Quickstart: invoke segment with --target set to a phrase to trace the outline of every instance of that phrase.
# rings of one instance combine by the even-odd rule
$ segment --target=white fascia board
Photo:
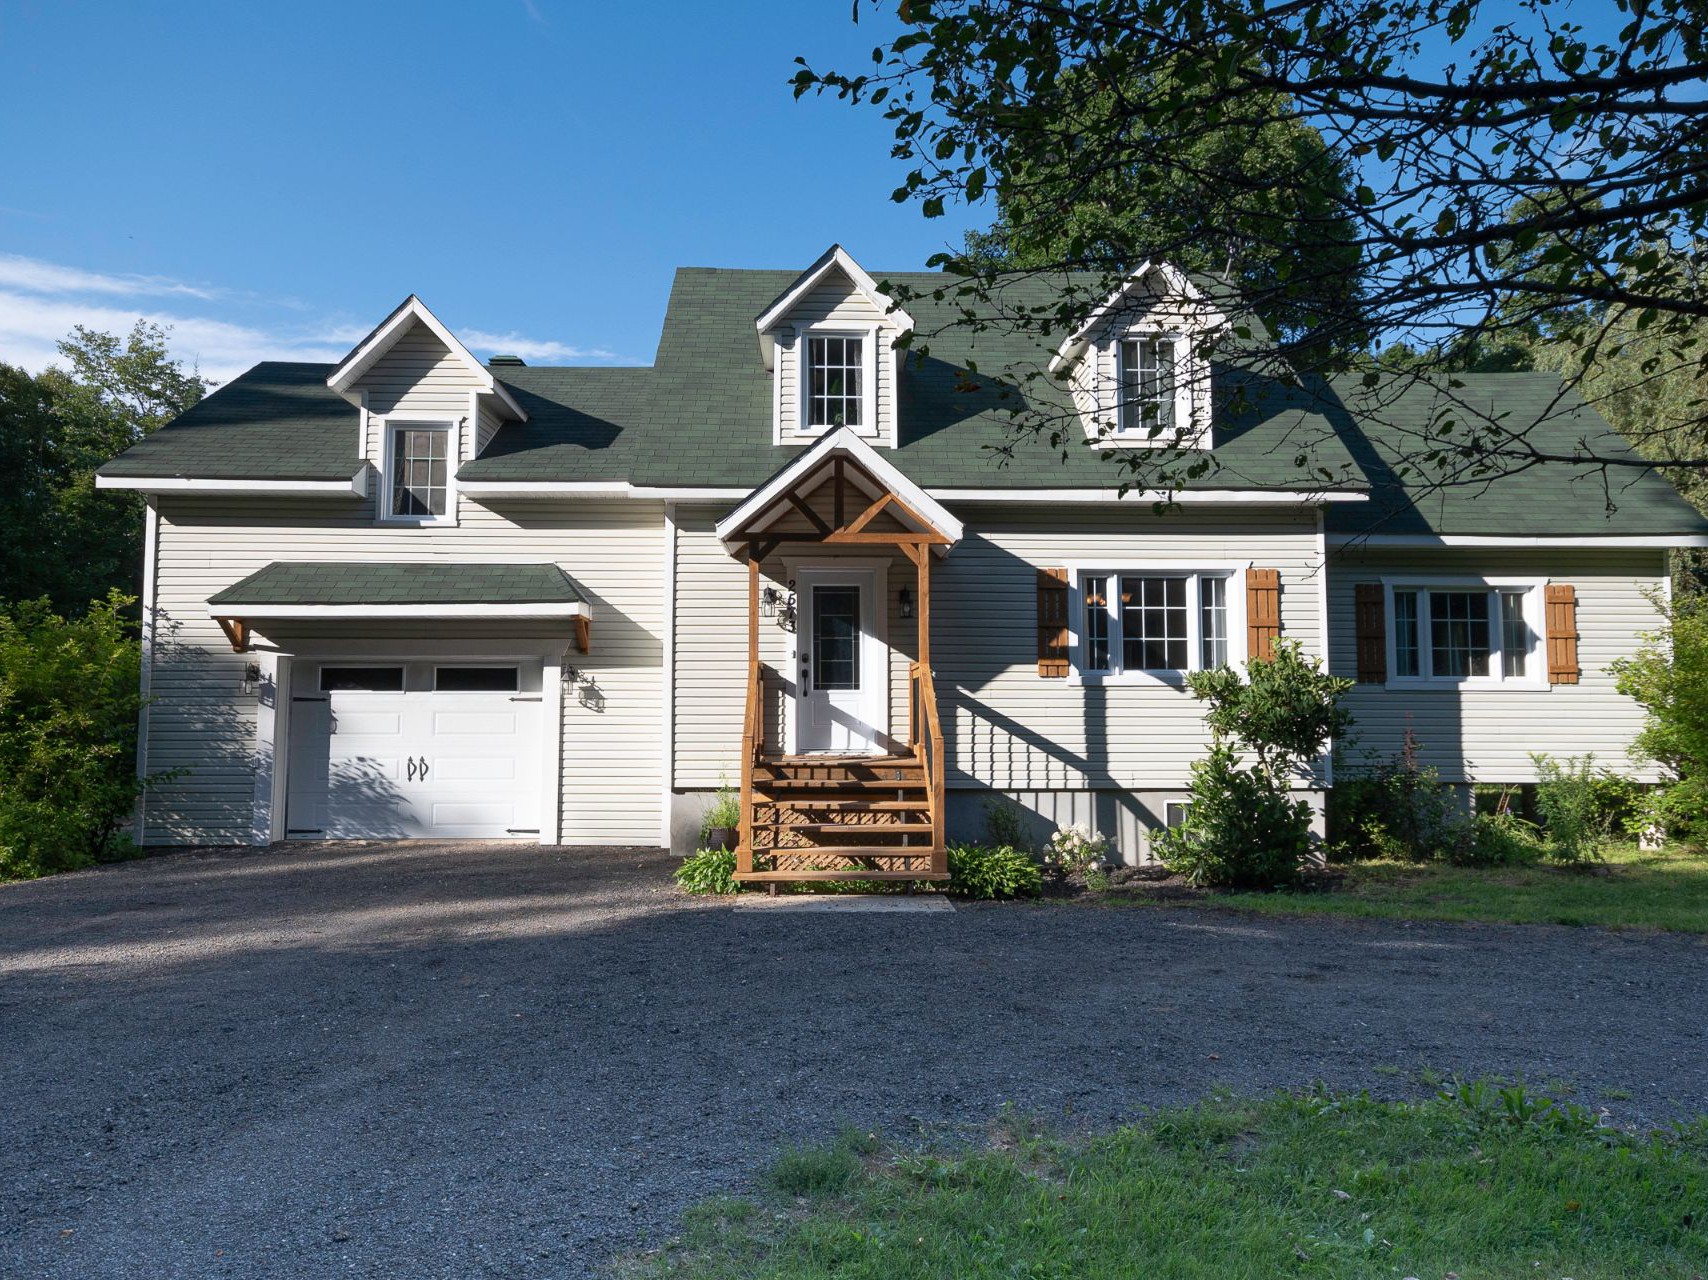
[[[1065,339],[1048,364],[1047,371],[1053,376],[1072,364],[1084,353],[1088,338],[1105,320],[1126,295],[1153,271],[1161,276],[1166,292],[1196,303],[1204,302],[1203,294],[1182,271],[1166,262],[1146,261],[1125,277],[1120,286],[1092,311],[1085,321]],[[1225,327],[1229,321],[1218,309],[1208,308],[1204,327],[1210,330]]]
[[[1577,536],[1428,535],[1358,534],[1331,534],[1326,538],[1329,546],[1367,545],[1377,547],[1433,548],[1459,547],[1522,548],[1695,548],[1708,547],[1708,535],[1668,534],[1643,535]]]
[[[1115,490],[1091,489],[963,489],[935,488],[928,491],[933,498],[945,502],[973,502],[1035,504],[1043,503],[1058,504],[1166,503],[1184,505],[1235,505],[1312,506],[1324,503],[1353,503],[1370,501],[1367,493],[1342,491],[1244,490],[1184,490],[1180,491],[1130,490],[1124,495]]]
[[[584,602],[570,603],[540,602],[513,604],[402,604],[308,605],[207,605],[209,617],[267,620],[404,619],[564,619],[590,616],[589,606]]]
[[[427,327],[477,379],[481,393],[496,396],[518,421],[528,421],[528,415],[486,366],[476,358],[430,310],[417,295],[411,294],[359,346],[352,350],[326,380],[329,387],[342,395],[387,352],[410,325],[418,322]]]
[[[712,488],[640,486],[621,481],[542,481],[534,482],[464,481],[458,485],[460,495],[478,499],[556,499],[578,497],[603,497],[661,501],[736,501],[747,497],[751,490],[744,487]]]
[[[767,341],[768,335],[831,270],[840,269],[863,295],[899,329],[904,332],[916,328],[913,317],[898,307],[890,296],[880,291],[875,280],[838,244],[833,244],[755,321],[762,357],[768,369],[773,367],[773,344]]]
[[[230,494],[304,496],[365,496],[365,469],[358,469],[349,480],[282,480],[191,478],[145,478],[96,476],[96,488],[132,490],[148,494],[191,493],[205,495]]]
[[[780,500],[790,488],[840,454],[868,472],[875,481],[892,492],[939,533],[957,543],[964,533],[963,524],[885,458],[845,426],[823,437],[765,485],[754,491],[733,511],[716,524],[716,535],[727,544],[733,535],[772,504]]]

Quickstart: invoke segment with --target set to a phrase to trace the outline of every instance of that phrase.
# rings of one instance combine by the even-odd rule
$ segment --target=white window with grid
[[[1172,336],[1128,337],[1120,343],[1118,351],[1118,384],[1117,429],[1122,436],[1170,441],[1177,433],[1178,389],[1176,370],[1176,340]]]
[[[394,522],[425,524],[451,520],[451,510],[454,434],[451,424],[428,422],[391,422],[386,427],[386,481],[382,498],[383,519]]]
[[[1389,683],[1407,685],[1500,685],[1522,687],[1546,687],[1540,649],[1543,632],[1543,584],[1534,580],[1456,579],[1437,580],[1386,580]]]
[[[810,431],[820,432],[846,426],[857,429],[865,425],[865,338],[851,335],[812,335],[807,338],[807,426]]]
[[[1244,618],[1229,616],[1239,596],[1228,585],[1238,568],[1219,566],[1201,569],[1120,569],[1086,568],[1075,572],[1076,675],[1086,682],[1174,680],[1191,671],[1219,667],[1241,660],[1232,639],[1243,633]]]

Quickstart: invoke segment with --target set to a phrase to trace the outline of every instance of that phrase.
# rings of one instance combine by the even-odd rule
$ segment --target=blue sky
[[[0,360],[40,369],[73,323],[120,331],[141,315],[173,325],[173,353],[221,380],[264,358],[335,359],[405,295],[415,291],[480,354],[514,350],[536,363],[649,362],[676,265],[803,267],[836,240],[872,270],[916,268],[971,223],[965,211],[932,221],[888,198],[902,175],[880,113],[829,100],[794,100],[788,82],[796,54],[823,65],[859,66],[887,33],[867,6],[854,26],[848,0],[670,0],[644,5],[568,0],[257,5],[0,0],[0,112],[9,145],[0,197]]]

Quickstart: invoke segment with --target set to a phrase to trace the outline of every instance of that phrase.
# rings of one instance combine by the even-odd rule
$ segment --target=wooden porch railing
[[[925,768],[931,827],[932,872],[947,874],[945,827],[944,743],[932,673],[928,664],[915,662],[910,665],[910,736]]]
[[[755,766],[762,758],[764,750],[763,694],[763,665],[756,657],[750,664],[741,753],[741,817],[737,851],[737,873],[752,873],[755,830],[754,778]]]

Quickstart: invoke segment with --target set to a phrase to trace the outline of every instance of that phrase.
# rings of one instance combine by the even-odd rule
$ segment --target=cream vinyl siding
[[[899,332],[882,310],[874,305],[839,272],[832,272],[795,307],[784,321],[774,375],[779,379],[778,432],[784,442],[815,439],[821,432],[801,432],[801,361],[804,357],[809,329],[822,324],[829,332],[846,325],[846,331],[866,338],[869,327],[878,325],[877,346],[872,356],[876,371],[875,420],[862,424],[857,434],[878,444],[894,442],[896,355],[892,345]]]
[[[1307,510],[1192,510],[1159,516],[1137,503],[1133,509],[1100,509],[1094,515],[1020,514],[1001,507],[956,507],[969,532],[939,567],[934,585],[934,665],[948,746],[950,786],[984,785],[1014,792],[1089,788],[1170,789],[1186,785],[1190,763],[1202,756],[1207,740],[1199,705],[1183,687],[1155,684],[1079,685],[1072,680],[1037,676],[1037,569],[1081,563],[1117,569],[1125,565],[1193,567],[1215,562],[1274,568],[1280,571],[1282,634],[1302,640],[1307,652],[1319,653],[1319,573],[1313,571],[1317,545],[1315,512]],[[1229,592],[1244,591],[1243,577],[1236,573]],[[1235,652],[1243,650],[1243,637],[1234,637]]]
[[[1336,675],[1356,677],[1354,586],[1386,575],[1425,579],[1434,574],[1532,578],[1569,584],[1576,588],[1580,684],[1528,689],[1454,687],[1391,689],[1369,684],[1356,686],[1346,704],[1356,717],[1349,762],[1355,764],[1373,752],[1388,758],[1400,752],[1408,724],[1421,745],[1422,762],[1439,769],[1447,781],[1534,782],[1537,774],[1529,753],[1544,752],[1559,757],[1594,754],[1599,765],[1653,782],[1660,777],[1654,767],[1631,761],[1627,749],[1643,721],[1642,708],[1616,691],[1609,667],[1614,660],[1636,651],[1639,633],[1656,629],[1661,618],[1645,594],[1665,590],[1666,553],[1656,550],[1520,550],[1459,548],[1427,551],[1349,547],[1330,554],[1331,663]],[[1546,651],[1539,646],[1529,659],[1546,671]]]
[[[466,443],[463,460],[471,460],[484,452],[494,436],[502,425],[503,420],[495,413],[488,399],[482,399],[478,406],[476,431]]]
[[[1157,517],[1144,506],[1064,519],[1058,514],[1020,515],[1008,506],[957,506],[955,514],[967,522],[967,537],[932,569],[933,662],[948,749],[950,786],[1036,791],[1106,787],[1165,789],[1185,786],[1189,763],[1200,756],[1207,741],[1197,703],[1182,688],[1128,685],[1092,687],[1037,676],[1036,570],[1073,563],[1177,565],[1236,562],[1281,570],[1283,633],[1301,638],[1309,652],[1320,652],[1316,524],[1312,511],[1194,511]],[[746,573],[710,531],[721,510],[679,507],[676,787],[716,787],[722,775],[738,778],[746,657]],[[914,653],[914,624],[897,616],[900,585],[913,585],[913,567],[897,555],[889,573],[892,737],[906,738],[906,668]],[[761,619],[761,658],[776,671],[787,666],[790,637],[773,619]],[[767,717],[775,743],[788,690],[768,689]],[[786,587],[783,568],[775,559],[766,562],[764,582]]]
[[[480,385],[467,367],[425,326],[415,322],[396,342],[354,385],[352,392],[365,392],[371,421],[366,456],[378,467],[386,455],[382,418],[387,415],[448,419],[454,423],[469,417],[472,392]],[[456,457],[467,457],[469,431],[460,431]]]
[[[592,604],[592,654],[575,652],[570,630],[536,622],[379,622],[316,627],[313,638],[349,644],[355,654],[364,639],[421,640],[425,651],[457,640],[562,636],[566,651],[563,725],[562,838],[565,843],[656,844],[662,818],[660,753],[663,556],[662,506],[653,502],[528,503],[499,512],[465,500],[460,526],[422,529],[374,525],[372,501],[167,498],[160,505],[158,608],[148,754],[150,771],[185,768],[191,772],[149,794],[145,838],[156,843],[247,841],[253,796],[255,696],[238,691],[247,656],[233,653],[205,608],[207,597],[275,560],[556,561],[569,573]],[[312,637],[302,623],[259,640],[287,651]]]

